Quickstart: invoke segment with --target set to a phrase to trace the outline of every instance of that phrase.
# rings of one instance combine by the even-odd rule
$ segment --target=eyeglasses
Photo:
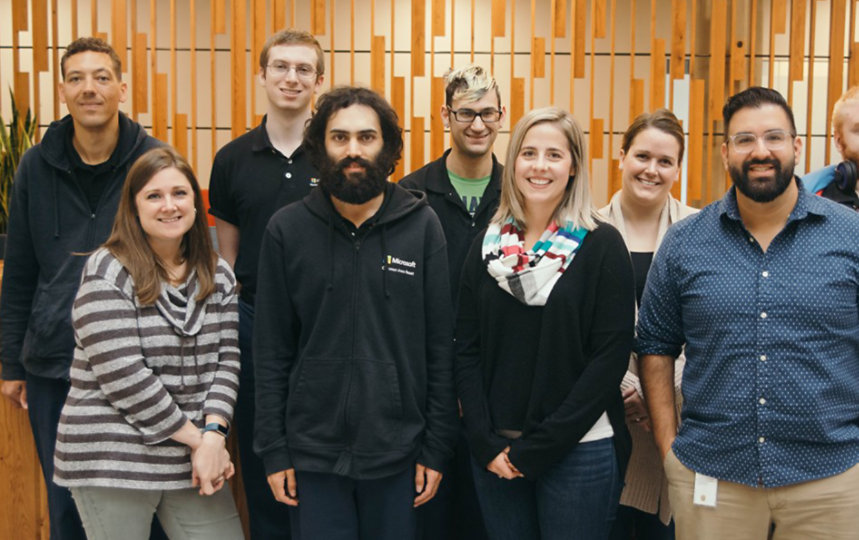
[[[274,74],[279,77],[286,76],[290,71],[294,71],[297,78],[304,80],[312,80],[316,74],[316,70],[311,66],[307,64],[290,65],[290,64],[279,62],[275,62],[266,66]]]
[[[455,120],[459,122],[469,124],[473,122],[479,116],[484,124],[488,124],[498,122],[501,116],[501,110],[495,109],[485,109],[479,112],[474,110],[465,108],[457,110],[452,109],[448,106],[448,111],[452,114]]]
[[[796,134],[780,129],[766,131],[762,136],[750,133],[741,133],[730,136],[728,138],[735,152],[744,154],[752,152],[757,146],[758,139],[762,139],[767,150],[774,151],[780,150],[793,140]]]

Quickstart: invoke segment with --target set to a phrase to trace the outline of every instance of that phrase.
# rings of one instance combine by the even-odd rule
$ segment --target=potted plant
[[[6,121],[0,112],[0,260],[2,260],[5,253],[5,244],[9,213],[9,207],[15,173],[23,153],[32,146],[37,123],[34,116],[28,108],[25,118],[20,116],[14,94],[10,88],[11,107],[12,111],[11,120],[7,127]]]

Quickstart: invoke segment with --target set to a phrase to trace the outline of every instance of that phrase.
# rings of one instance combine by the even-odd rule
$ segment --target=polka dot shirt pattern
[[[733,187],[723,199],[670,228],[650,270],[639,316],[636,350],[640,354],[677,355],[685,343],[686,364],[682,383],[684,402],[681,427],[673,447],[676,457],[690,469],[721,479],[754,486],[776,487],[837,475],[859,462],[859,214],[802,190],[785,227],[764,251],[742,224]]]

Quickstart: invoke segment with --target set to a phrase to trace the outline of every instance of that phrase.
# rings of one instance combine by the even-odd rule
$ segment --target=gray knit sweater
[[[154,305],[141,306],[128,271],[105,249],[99,249],[88,259],[72,312],[76,346],[70,373],[71,387],[60,418],[55,456],[55,483],[65,486],[95,486],[137,489],[178,489],[191,487],[190,448],[169,439],[188,419],[200,427],[206,414],[217,414],[230,421],[238,388],[239,363],[237,306],[234,275],[225,261],[218,260],[215,291],[201,303],[196,300],[197,279],[193,272],[179,288],[162,283],[162,291]]]

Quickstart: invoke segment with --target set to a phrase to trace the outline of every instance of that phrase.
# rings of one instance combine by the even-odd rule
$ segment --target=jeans
[[[544,540],[603,540],[608,538],[621,493],[622,482],[611,437],[596,441],[578,444],[561,460],[535,480],[520,478],[512,480],[502,479],[472,460],[473,470],[478,497],[489,537],[494,540],[519,540],[523,539]]]
[[[628,540],[632,539],[639,540],[674,540],[675,536],[673,519],[667,526],[661,522],[658,514],[651,514],[630,506],[619,505],[615,521],[612,529],[611,540]]]
[[[350,540],[401,540],[414,538],[416,533],[416,514],[413,504],[415,496],[415,468],[411,467],[400,473],[384,478],[368,480],[357,480],[330,473],[319,473],[296,471],[296,478],[299,506],[292,508],[293,524],[297,521],[301,539]]]
[[[250,537],[255,540],[291,539],[289,506],[276,501],[268,484],[262,460],[253,451],[253,443],[255,404],[255,385],[252,346],[254,315],[254,306],[239,299],[239,345],[241,357],[240,385],[234,413],[234,421],[239,447],[239,457],[248,510]]]

